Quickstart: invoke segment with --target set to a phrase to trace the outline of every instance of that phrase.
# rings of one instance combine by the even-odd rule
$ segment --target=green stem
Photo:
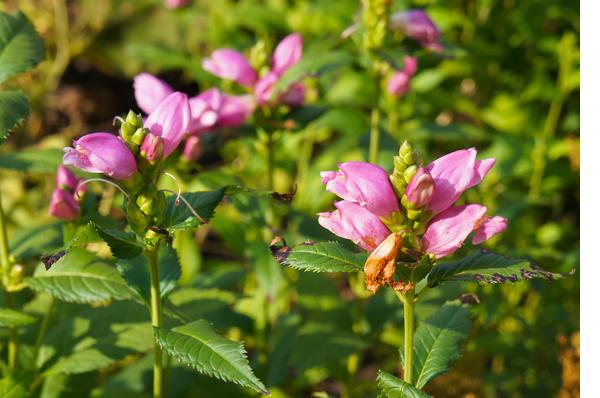
[[[413,295],[410,293],[405,296],[404,305],[404,379],[407,383],[412,384],[413,378],[413,347],[414,325],[414,308],[415,304]]]
[[[379,126],[380,120],[380,112],[377,105],[371,111],[370,135],[369,150],[369,163],[376,164],[378,160],[379,146],[380,130]]]
[[[54,304],[54,300],[52,296],[50,296],[49,301],[47,305],[47,310],[45,314],[41,325],[36,338],[35,345],[33,353],[33,358],[37,364],[39,352],[49,325],[49,323]]]
[[[274,148],[273,131],[267,131],[267,135],[268,139],[267,144],[268,155],[267,153],[268,175],[268,189],[273,192],[274,186],[274,168],[275,170],[274,161]]]
[[[6,220],[1,201],[0,202],[0,268],[2,272],[2,281],[5,291],[5,299],[7,307],[14,310],[16,307],[13,295],[9,290],[10,282],[11,262],[10,264],[8,241],[6,225]],[[18,338],[17,331],[14,327],[9,329],[8,354],[8,365],[10,369],[15,369],[17,361],[18,343]]]
[[[153,247],[146,250],[146,255],[149,261],[151,281],[151,320],[153,328],[162,328],[162,313],[160,291],[158,258],[157,256],[158,248]],[[153,371],[154,375],[153,388],[153,398],[162,398],[163,394],[163,377],[162,350],[155,338],[154,345],[155,357]]]

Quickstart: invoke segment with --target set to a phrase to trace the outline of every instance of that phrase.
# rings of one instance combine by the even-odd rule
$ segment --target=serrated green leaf
[[[98,232],[95,224],[91,222],[77,227],[71,238],[68,243],[64,246],[64,250],[68,252],[75,248],[83,248],[87,243],[97,242],[102,240]]]
[[[28,70],[37,65],[44,57],[44,44],[31,23],[21,11],[11,15],[0,11],[0,84],[11,77]]]
[[[132,288],[137,291],[144,300],[148,303],[150,302],[150,277],[148,261],[144,254],[131,259],[119,259],[117,262],[117,268],[123,277]],[[158,255],[160,286],[161,297],[166,297],[175,287],[181,275],[181,269],[177,255],[174,249],[168,246],[161,246]]]
[[[420,324],[414,336],[414,358],[413,371],[416,388],[423,388],[429,380],[449,370],[451,365],[460,358],[460,343],[468,337],[470,327],[469,312],[467,308],[458,301],[446,303],[432,316]]]
[[[114,229],[105,229],[94,224],[96,231],[99,235],[109,246],[114,257],[124,259],[129,259],[139,256],[143,249],[138,242],[135,233],[131,232],[126,232]]]
[[[550,281],[561,279],[573,273],[565,274],[548,272],[542,269],[537,265],[528,260],[520,259],[513,259],[483,250],[480,250],[463,259],[439,264],[434,267],[428,276],[428,286],[435,286],[441,283],[450,281],[469,282],[478,282],[494,284],[508,282],[516,282],[535,278],[544,279]]]
[[[6,139],[11,131],[21,123],[26,120],[29,115],[30,109],[28,100],[20,91],[4,91],[0,93],[0,144]],[[0,63],[0,73],[2,68]]]
[[[181,202],[177,205],[176,202],[176,196],[172,195],[166,199],[166,206],[163,226],[171,232],[179,230],[188,230],[196,228],[203,223],[196,218],[185,204]],[[214,210],[224,197],[227,186],[213,191],[185,193],[180,196],[187,200],[198,215],[207,221],[213,216]]]
[[[324,242],[313,244],[301,244],[292,249],[286,258],[282,258],[281,262],[286,265],[299,270],[315,272],[351,272],[362,271],[367,255],[350,252],[337,242]],[[277,254],[276,257],[280,258]]]
[[[30,148],[12,152],[1,156],[0,157],[0,168],[15,170],[25,172],[48,174],[54,174],[61,163],[62,163],[63,153],[60,149],[48,149]]]
[[[386,372],[379,370],[377,378],[378,385],[385,397],[390,398],[430,398],[430,396],[402,380]]]
[[[67,253],[47,270],[42,267],[38,268],[32,277],[25,278],[25,283],[35,291],[46,292],[61,300],[69,302],[86,303],[101,300],[115,299],[119,300],[132,298],[136,295],[128,286],[119,273],[114,267],[91,253],[82,249],[74,249]]]
[[[0,308],[0,327],[18,327],[27,325],[36,322],[37,320],[36,318],[30,315],[23,312],[20,312],[6,308]]]
[[[157,340],[162,348],[171,356],[176,358],[183,363],[206,375],[239,384],[264,394],[268,394],[264,385],[253,373],[249,365],[243,345],[237,342],[231,341],[217,334],[205,320],[198,320],[169,330],[161,329],[155,330]]]

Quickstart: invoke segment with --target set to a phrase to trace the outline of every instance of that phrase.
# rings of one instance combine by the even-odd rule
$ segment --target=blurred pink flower
[[[63,189],[55,188],[51,197],[49,208],[49,214],[57,218],[65,220],[72,220],[78,217],[80,210],[80,205],[75,199],[73,194]]]
[[[220,110],[219,111],[218,125],[225,127],[237,127],[243,125],[255,109],[255,103],[251,95],[224,95]]]
[[[425,11],[418,9],[414,9],[395,13],[390,18],[389,25],[390,29],[398,30],[402,32],[407,36],[419,42],[424,47],[436,51],[440,51],[444,49],[439,40],[440,33],[438,28],[430,18]]]
[[[140,73],[134,77],[134,93],[136,101],[139,107],[144,113],[149,114],[157,108],[159,104],[173,92],[173,89],[164,81],[148,73]]]
[[[376,249],[378,245],[386,239],[390,233],[388,229],[378,217],[359,204],[344,200],[334,204],[337,210],[318,214],[318,220],[319,224],[333,233],[341,237],[352,241],[364,249],[370,252]]]
[[[417,59],[414,57],[404,57],[404,68],[401,70],[394,73],[388,82],[387,86],[387,90],[391,95],[400,96],[405,94],[409,91],[410,87],[410,82],[413,76],[416,71],[417,65]]]
[[[198,136],[191,136],[186,140],[182,154],[183,158],[190,162],[193,162],[199,159],[200,155],[201,157],[203,143],[202,142],[202,138]]]
[[[167,8],[175,9],[176,8],[180,8],[184,7],[188,5],[189,0],[164,0],[164,3]]]
[[[253,86],[257,78],[256,73],[241,53],[231,49],[223,48],[214,51],[209,58],[204,59],[202,64],[204,69],[208,72],[227,80],[232,80],[241,85],[250,87]]]
[[[303,48],[303,41],[301,36],[297,33],[292,33],[283,39],[274,50],[272,58],[272,71],[279,76],[283,75],[289,68],[296,64],[301,60]]]
[[[137,170],[137,165],[133,154],[121,138],[109,133],[102,132],[88,134],[73,142],[73,148],[69,147],[64,149],[64,154],[63,161],[65,165],[71,165],[85,171],[93,173],[102,173],[115,179],[127,179],[133,175]]]

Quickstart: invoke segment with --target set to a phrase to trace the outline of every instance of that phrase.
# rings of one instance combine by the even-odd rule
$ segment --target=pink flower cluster
[[[261,78],[241,53],[234,50],[226,48],[215,50],[208,59],[203,60],[203,66],[205,70],[221,78],[234,81],[239,84],[252,90],[255,102],[259,105],[266,105],[274,102],[294,106],[300,105],[304,102],[305,88],[301,82],[292,83],[286,92],[282,93],[278,98],[274,99],[272,97],[274,87],[286,71],[300,61],[302,57],[303,43],[302,38],[297,32],[287,36],[278,44],[273,53],[271,68]]]
[[[464,242],[470,234],[474,232],[472,243],[478,245],[507,228],[507,220],[501,216],[486,217],[487,207],[478,204],[454,205],[464,191],[480,183],[495,163],[494,159],[476,160],[477,151],[473,148],[455,151],[432,162],[427,166],[419,168],[406,188],[405,195],[411,205],[423,208],[431,215],[424,233],[420,238],[422,252],[431,254],[440,259],[455,252]],[[399,203],[386,171],[378,166],[363,162],[347,162],[339,165],[340,172],[327,171],[320,173],[327,190],[337,195],[344,200],[335,203],[336,211],[319,214],[319,223],[324,227],[340,237],[350,240],[371,253],[392,233],[382,220],[392,220],[394,212],[400,211]]]
[[[49,208],[49,213],[53,216],[65,220],[72,220],[79,216],[80,212],[80,205],[79,201],[81,196],[85,190],[85,186],[78,187],[81,181],[66,167],[62,165],[58,169],[56,179],[56,186],[52,195]]]

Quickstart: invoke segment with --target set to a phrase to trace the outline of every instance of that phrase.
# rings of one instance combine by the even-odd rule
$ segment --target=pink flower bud
[[[69,147],[64,149],[65,152],[63,160],[64,164],[73,166],[85,171],[93,173],[102,173],[115,179],[127,179],[133,175],[137,170],[137,165],[134,156],[122,139],[109,133],[101,132],[88,134],[73,142],[74,149]]]
[[[404,61],[405,65],[403,70],[395,72],[390,79],[387,86],[387,90],[391,95],[400,96],[405,94],[409,91],[410,87],[410,82],[413,75],[416,71],[417,62],[416,58],[412,57],[405,57]]]
[[[433,196],[435,187],[433,179],[426,169],[420,167],[412,178],[405,191],[405,194],[409,202],[416,208],[420,208],[426,206],[431,200]]]
[[[67,190],[75,191],[79,183],[79,179],[66,167],[64,165],[60,165],[57,172],[56,179],[56,184],[57,188]]]
[[[184,137],[190,126],[191,120],[191,111],[187,95],[179,92],[174,92],[165,99],[148,117],[144,123],[144,127],[149,129],[151,134],[162,138],[164,145],[164,157],[168,157],[177,147]]]
[[[225,95],[223,98],[223,102],[219,112],[218,125],[226,127],[239,127],[245,123],[255,109],[255,103],[251,95],[231,96]]]
[[[232,80],[238,83],[238,84],[250,87],[255,83],[257,77],[256,73],[241,53],[231,49],[225,48],[216,50],[212,53],[210,58],[204,59],[202,64],[204,69],[208,72],[227,80]]]
[[[138,107],[147,114],[152,113],[164,99],[165,99],[174,91],[167,83],[156,77],[148,73],[141,73],[134,77],[134,93]]]
[[[171,8],[172,9],[184,7],[188,4],[188,0],[164,0],[164,3],[167,8]]]
[[[198,160],[202,153],[203,145],[202,138],[198,136],[190,136],[185,143],[184,149],[182,153],[183,158],[190,162],[194,162]]]
[[[73,220],[80,214],[80,204],[74,199],[73,194],[63,189],[57,188],[53,192],[50,203],[49,210],[49,214],[55,217],[65,220]]]
[[[293,82],[290,86],[286,92],[282,94],[279,100],[281,103],[292,106],[300,106],[304,103],[305,97],[305,85],[301,82]]]
[[[288,69],[300,61],[302,54],[303,41],[301,36],[296,32],[285,37],[278,45],[273,52],[272,67],[273,72],[280,76],[284,74]]]
[[[140,149],[140,153],[142,157],[146,158],[150,163],[152,163],[158,160],[162,157],[164,146],[162,138],[153,134],[147,134],[145,137]]]
[[[439,42],[440,31],[424,10],[417,9],[394,13],[390,18],[389,25],[390,29],[402,31],[406,36],[418,41],[421,45],[434,51],[439,51],[443,50],[443,46]]]
[[[336,211],[324,213],[319,213],[318,223],[322,226],[338,236],[352,241],[364,249],[370,252],[376,249],[378,245],[386,239],[390,233],[388,229],[378,217],[360,205],[345,200],[335,203]]]
[[[439,213],[450,207],[460,196],[464,191],[478,184],[495,164],[495,159],[490,159],[476,160],[477,152],[475,148],[470,148],[456,151],[446,155],[430,163],[426,168],[433,179],[435,187],[433,195],[427,208],[435,214]]]
[[[340,172],[328,171],[321,172],[322,181],[326,186],[326,190],[334,193],[346,201],[354,202],[365,208],[370,212],[378,216],[385,217],[390,217],[391,213],[399,211],[398,202],[395,194],[390,182],[388,174],[384,169],[376,165],[364,162],[347,162],[339,164]]]
[[[192,121],[191,119],[190,134],[200,134],[208,131],[215,126],[219,118],[219,112],[223,103],[223,95],[217,88],[211,88],[196,96],[189,99]]]
[[[258,104],[263,105],[270,103],[273,90],[275,85],[279,79],[279,77],[276,73],[271,71],[264,76],[258,81],[254,87],[254,95],[256,100]]]

